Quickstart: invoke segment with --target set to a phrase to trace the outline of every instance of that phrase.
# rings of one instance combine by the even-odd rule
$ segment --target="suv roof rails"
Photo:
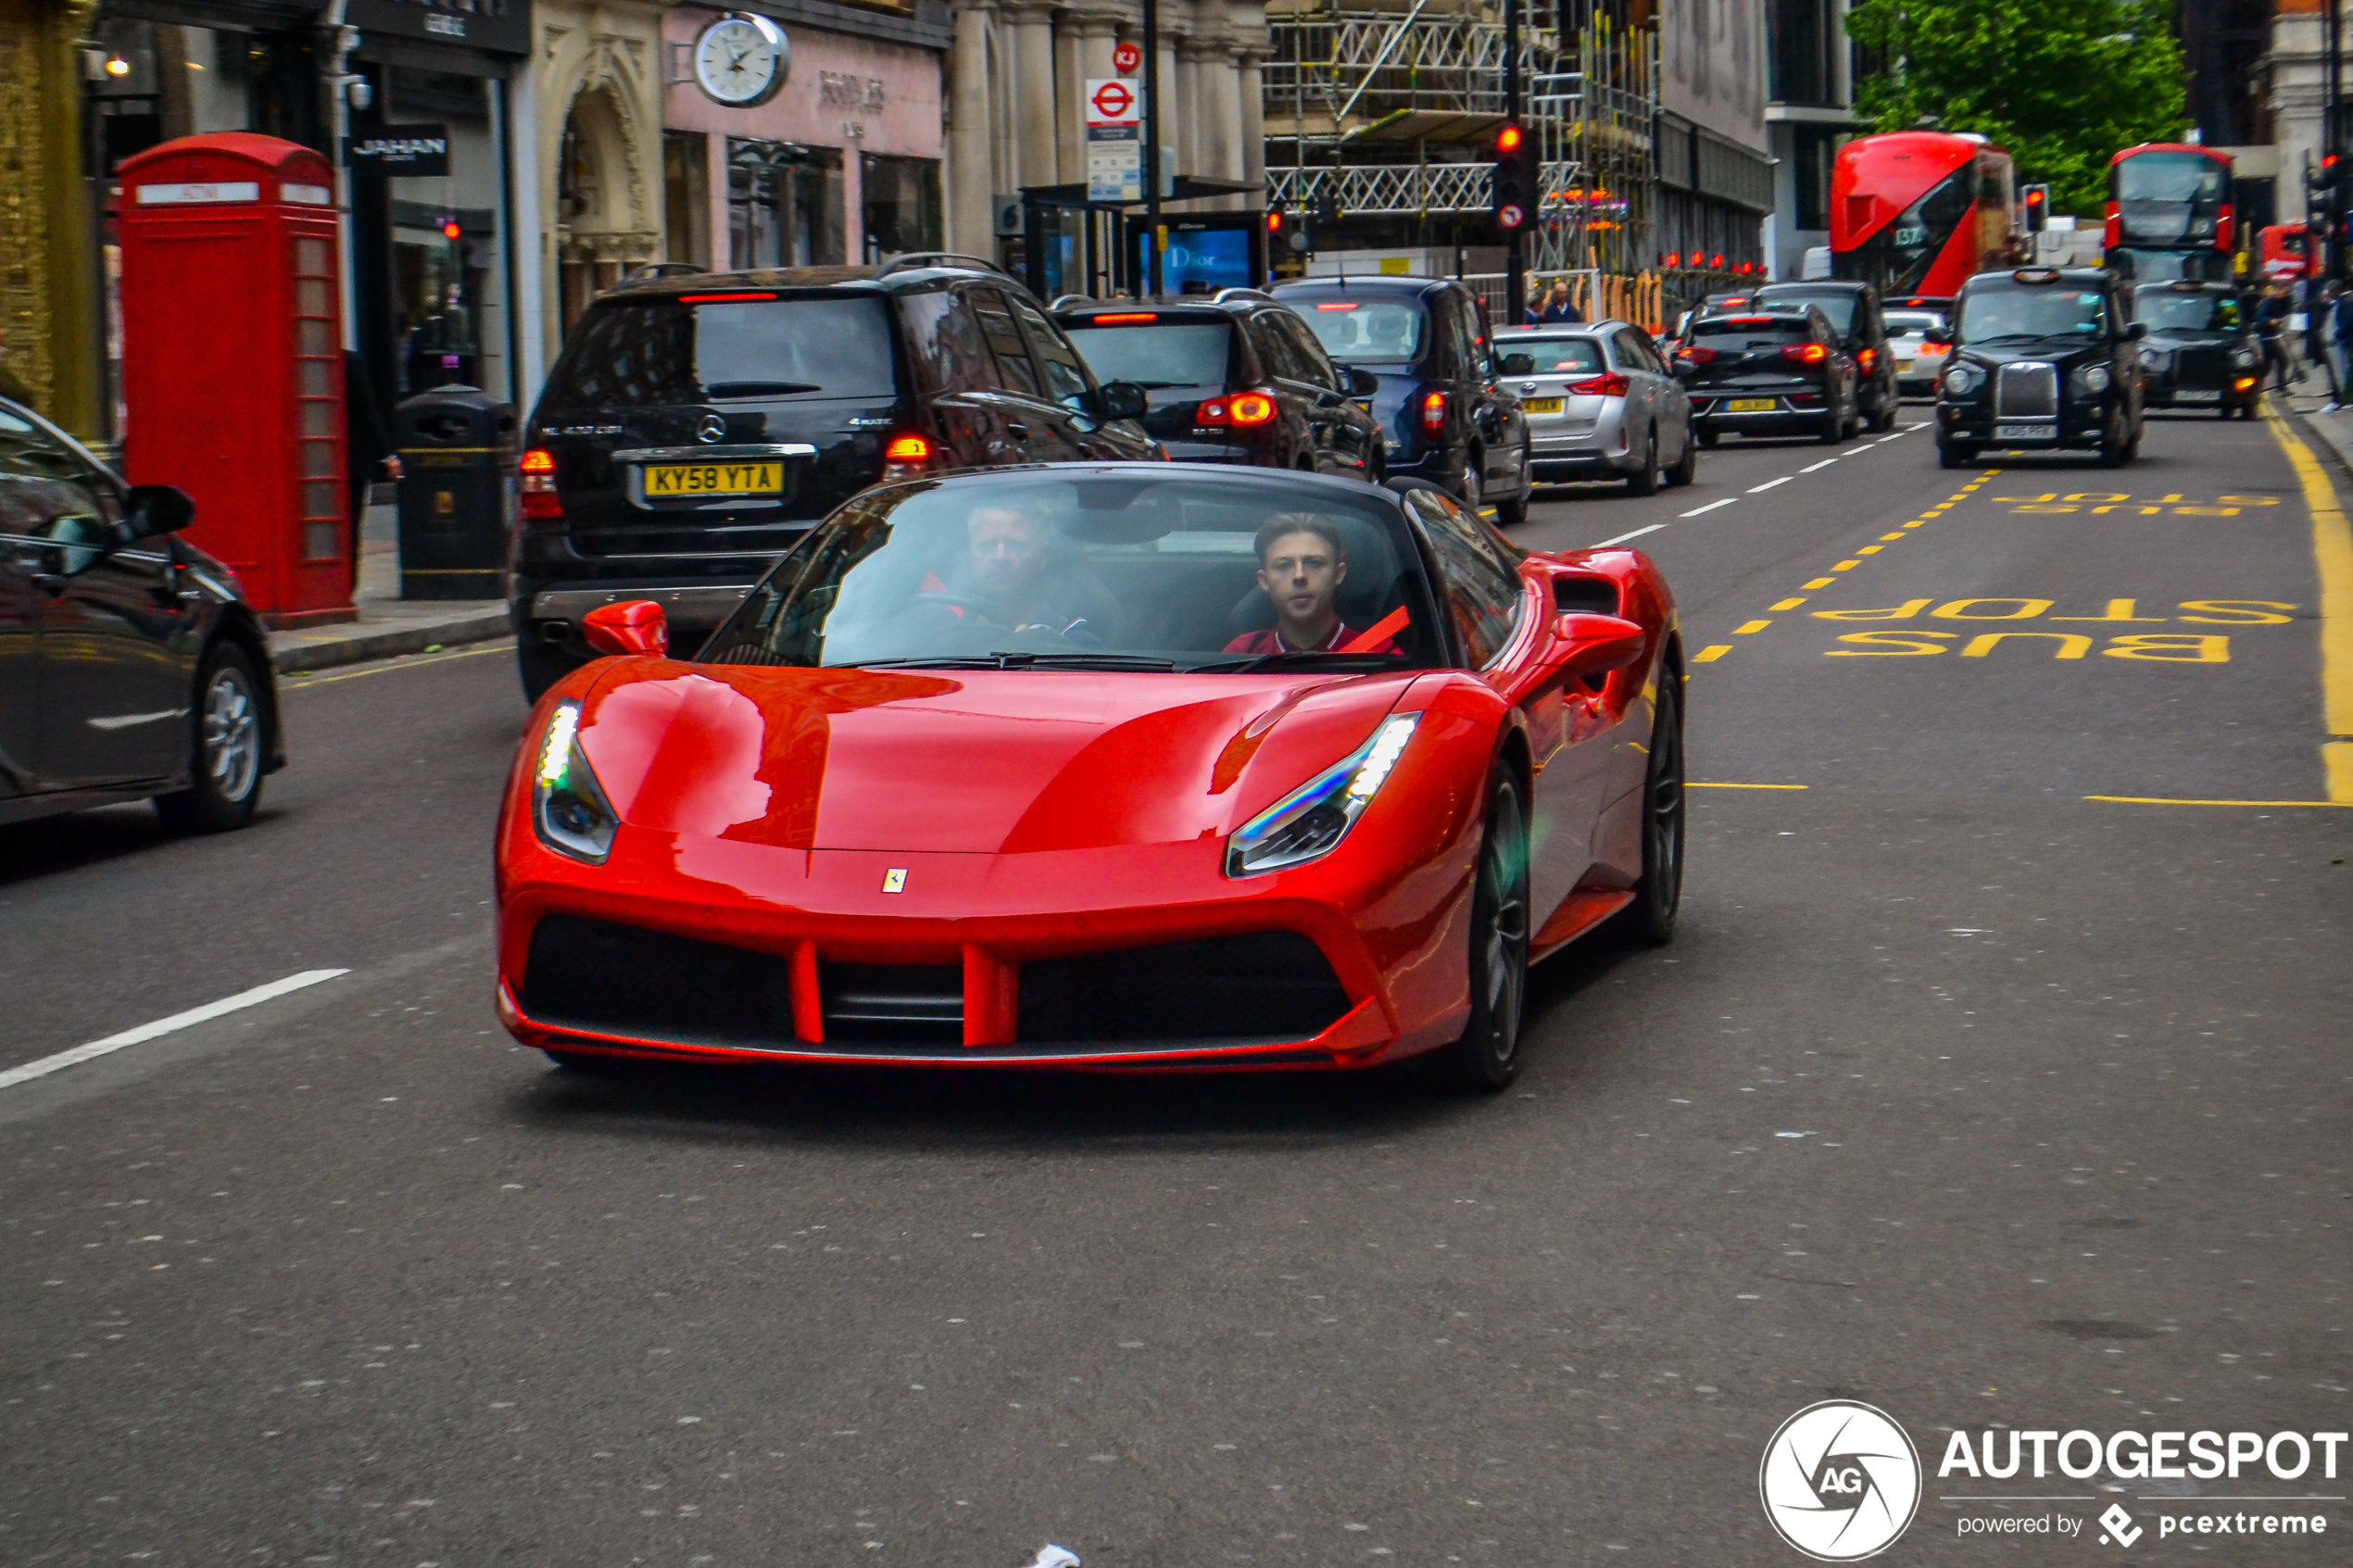
[[[666,261],[644,265],[630,271],[620,281],[624,283],[644,281],[676,275],[708,274],[709,269],[695,263]]]
[[[911,251],[895,256],[884,263],[875,273],[877,279],[888,277],[898,271],[930,267],[957,267],[973,269],[1009,278],[1013,276],[996,264],[970,255],[942,251]]]
[[[1216,291],[1210,300],[1212,304],[1222,304],[1238,299],[1276,303],[1273,296],[1265,291],[1254,287],[1231,286]]]

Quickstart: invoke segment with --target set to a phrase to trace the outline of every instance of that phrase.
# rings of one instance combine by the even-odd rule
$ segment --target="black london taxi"
[[[2257,417],[2263,355],[2251,329],[2252,314],[2233,285],[2184,279],[2163,283],[2142,283],[2132,289],[2133,318],[2148,333],[2138,348],[2146,408],[2201,412],[2216,409],[2222,419]]]
[[[1069,338],[1024,286],[982,260],[923,252],[871,267],[834,266],[644,277],[602,293],[573,329],[532,415],[520,464],[520,519],[510,550],[510,604],[522,684],[531,700],[593,654],[578,627],[585,612],[615,600],[645,598],[663,604],[675,645],[685,650],[725,620],[774,559],[849,496],[875,483],[1029,463],[1160,458],[1163,450],[1135,421],[1146,411],[1142,388],[1099,383]]]
[[[2093,451],[2104,466],[2118,466],[2136,457],[2143,429],[2142,380],[2137,350],[2147,330],[2133,320],[2119,279],[2104,269],[2025,268],[1976,274],[1957,296],[1951,325],[1929,338],[1951,346],[1939,380],[1935,423],[1942,467],[1957,468],[1972,463],[1982,449]]]

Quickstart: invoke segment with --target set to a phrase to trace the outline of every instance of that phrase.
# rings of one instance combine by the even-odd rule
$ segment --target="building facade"
[[[1767,125],[1765,0],[1666,0],[1658,11],[1661,119],[1656,164],[1660,191],[1654,209],[1653,249],[1667,256],[1707,258],[1704,270],[1738,275],[1770,264],[1768,220],[1774,211],[1774,180]]]
[[[1831,171],[1838,145],[1856,133],[1854,49],[1844,31],[1850,0],[1767,0],[1768,68],[1766,118],[1773,167],[1773,212],[1767,236],[1773,277],[1799,277],[1806,250],[1828,245]]]

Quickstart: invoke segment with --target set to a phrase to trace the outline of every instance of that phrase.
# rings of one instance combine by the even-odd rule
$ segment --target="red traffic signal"
[[[1506,123],[1497,132],[1495,150],[1498,157],[1504,157],[1517,152],[1523,143],[1524,135],[1521,128],[1517,124]]]
[[[452,219],[445,221],[441,227],[441,231],[447,239],[454,241],[459,238],[461,232],[459,223],[456,220]]]
[[[1265,225],[1268,232],[1278,232],[1283,225],[1283,214],[1281,208],[1272,208],[1265,214]]]

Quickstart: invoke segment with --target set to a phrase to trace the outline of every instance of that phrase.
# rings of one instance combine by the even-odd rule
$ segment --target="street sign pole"
[[[1161,132],[1157,0],[1141,0],[1143,93],[1141,126],[1141,169],[1146,221],[1146,268],[1144,294],[1156,298],[1162,291],[1160,162]]]
[[[1504,319],[1495,325],[1517,326],[1523,320],[1526,298],[1525,232],[1539,220],[1542,196],[1541,137],[1536,146],[1529,147],[1523,143],[1523,156],[1535,161],[1537,200],[1521,222],[1510,229],[1506,236],[1507,253]],[[1505,68],[1504,71],[1505,123],[1513,125],[1521,124],[1520,17],[1519,0],[1504,0]]]

